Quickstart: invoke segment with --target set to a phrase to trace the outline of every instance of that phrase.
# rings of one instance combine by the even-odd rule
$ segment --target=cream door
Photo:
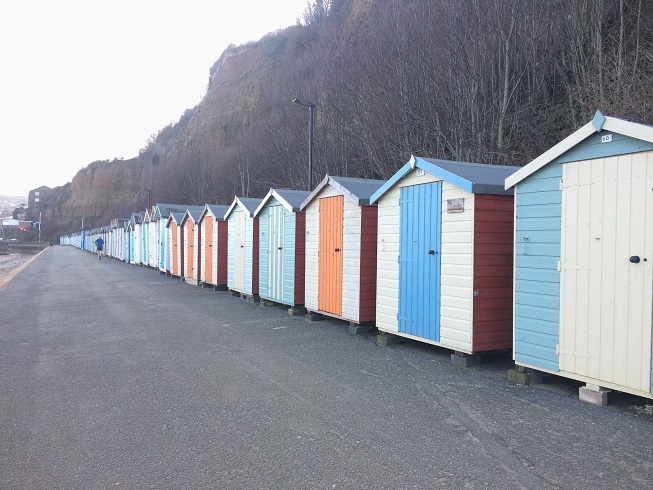
[[[562,198],[560,339],[559,358],[561,371],[588,377],[600,385],[602,381],[646,392],[650,392],[651,362],[651,330],[653,271],[653,153],[639,153],[616,157],[567,163],[563,168]]]

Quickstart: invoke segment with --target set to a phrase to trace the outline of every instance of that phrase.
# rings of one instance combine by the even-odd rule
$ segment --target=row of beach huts
[[[653,399],[653,127],[604,116],[598,111],[593,120],[522,168],[413,157],[387,181],[326,176],[312,192],[272,188],[263,199],[235,197],[231,205],[186,206],[160,203],[126,220],[115,219],[107,226],[60,237],[60,243],[95,252],[95,238],[104,238],[106,255],[132,264],[148,266],[196,285],[211,287],[272,305],[286,305],[290,314],[333,317],[349,322],[353,330],[375,327],[386,343],[406,337],[452,350],[452,363],[472,365],[485,353],[512,350],[515,366],[510,379],[527,384],[546,372],[581,381],[580,399],[604,405],[611,389]]]

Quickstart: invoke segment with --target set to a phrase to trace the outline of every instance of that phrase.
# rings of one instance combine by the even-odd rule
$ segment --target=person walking
[[[98,259],[102,260],[101,259],[102,251],[103,250],[104,240],[100,237],[99,237],[95,240],[96,250],[97,248]]]

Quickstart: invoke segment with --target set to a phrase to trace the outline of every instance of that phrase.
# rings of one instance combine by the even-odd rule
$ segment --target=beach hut
[[[180,225],[183,229],[181,246],[184,258],[183,262],[184,266],[182,278],[187,282],[195,285],[199,285],[199,271],[202,266],[201,261],[201,254],[198,254],[200,238],[198,234],[199,229],[196,225],[201,215],[204,210],[204,206],[189,206],[185,212]]]
[[[136,265],[140,264],[142,253],[142,231],[141,222],[142,218],[140,213],[132,213],[129,226],[130,238],[130,263]]]
[[[166,273],[170,271],[170,266],[169,262],[170,256],[168,252],[168,245],[169,241],[167,223],[168,218],[172,212],[184,213],[187,207],[186,205],[179,204],[157,203],[153,206],[152,218],[155,222],[156,244],[157,250],[156,254],[157,260],[157,264],[153,267],[158,267],[161,273]]]
[[[259,239],[258,218],[254,218],[254,212],[263,199],[235,197],[224,216],[228,224],[228,239],[227,286],[232,292],[254,300],[258,299],[259,291]]]
[[[114,232],[115,249],[116,251],[115,258],[125,262],[126,238],[125,240],[126,232],[126,227],[128,223],[128,220],[122,219],[115,219],[114,222],[115,227]]]
[[[183,229],[180,225],[185,213],[177,212],[171,212],[167,220],[166,225],[168,232],[167,240],[169,245],[167,247],[169,258],[167,262],[171,268],[166,272],[170,275],[180,278],[184,276],[184,256],[182,252],[183,246]]]
[[[143,215],[141,226],[141,230],[140,234],[141,238],[141,248],[140,265],[148,266],[149,256],[149,241],[150,215],[151,209],[146,209]]]
[[[146,234],[146,266],[154,268],[158,268],[159,254],[160,249],[159,242],[159,227],[160,215],[158,214],[158,210],[156,206],[152,206],[147,212],[145,222],[147,223]]]
[[[379,331],[436,345],[453,350],[452,361],[462,365],[471,365],[480,362],[479,353],[512,348],[513,191],[504,189],[505,178],[520,168],[412,157],[371,198],[371,203],[377,203],[379,219],[377,261],[376,325]]]
[[[134,246],[133,243],[133,232],[134,226],[133,221],[133,217],[130,217],[126,224],[125,229],[125,262],[132,263],[133,251]]]
[[[259,295],[262,300],[287,305],[291,314],[304,314],[305,254],[305,214],[299,211],[301,205],[310,193],[305,191],[282,189],[271,189],[255,211],[254,216],[259,219]]]
[[[612,389],[653,399],[652,345],[653,269],[653,127],[605,116],[598,111],[591,121],[506,179],[506,188],[515,188],[515,209],[514,358],[517,369],[511,372],[514,379],[522,381],[521,373],[530,369],[554,374],[583,382],[579,395],[582,400],[597,404],[607,404],[607,392]]]
[[[168,246],[170,240],[167,227],[168,219],[171,213],[182,213],[186,212],[186,204],[178,204],[156,203],[154,206],[153,214],[156,224],[157,242],[158,250],[157,254],[158,258],[158,262],[157,266],[162,274],[170,272],[170,254],[168,251]]]
[[[224,220],[224,216],[228,209],[227,205],[211,205],[207,204],[198,221],[199,247],[199,255],[197,267],[199,271],[199,281],[204,286],[213,286],[215,290],[227,288],[227,263],[228,223]]]
[[[129,252],[130,248],[129,239],[129,234],[128,229],[130,221],[129,219],[123,221],[123,225],[121,241],[122,251],[122,256],[121,260],[125,262],[129,263]]]
[[[349,321],[353,324],[364,325],[374,324],[376,316],[376,266],[377,206],[370,203],[370,197],[386,182],[381,180],[341,177],[334,177],[327,175],[301,205],[300,210],[306,212],[305,308],[311,314],[322,314]]]

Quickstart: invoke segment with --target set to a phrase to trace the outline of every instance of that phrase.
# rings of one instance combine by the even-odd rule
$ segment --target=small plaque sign
[[[464,212],[464,198],[457,198],[455,199],[451,199],[447,200],[447,213],[459,213]]]
[[[416,175],[419,176],[424,176],[425,174],[425,173],[424,169],[420,168],[417,168],[416,171]]]

